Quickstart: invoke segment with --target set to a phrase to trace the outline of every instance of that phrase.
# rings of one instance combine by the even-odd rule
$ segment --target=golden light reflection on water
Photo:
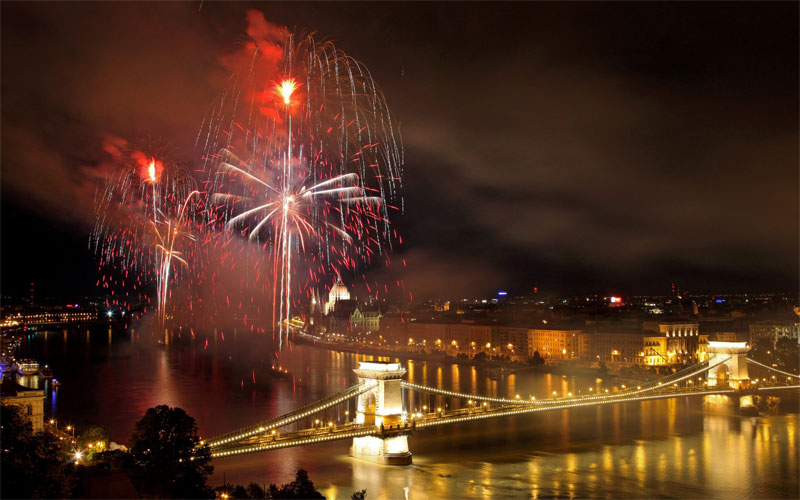
[[[634,455],[634,460],[638,487],[643,488],[644,486],[647,475],[647,465],[646,452],[644,444],[644,441],[638,440],[635,446]]]
[[[452,390],[456,392],[461,392],[459,365],[453,364],[451,367],[451,374]]]
[[[479,394],[478,384],[477,382],[478,378],[477,374],[477,370],[475,366],[471,366],[470,369],[470,392],[474,394]]]
[[[667,458],[666,453],[663,452],[658,455],[655,469],[658,482],[664,482],[667,478]]]
[[[675,432],[675,418],[677,410],[677,399],[666,399],[667,407],[667,418],[668,426],[667,431],[671,434]]]
[[[370,499],[403,499],[407,487],[410,498],[507,498],[598,497],[755,498],[796,497],[798,489],[798,415],[746,417],[703,414],[700,400],[679,399],[546,413],[444,427],[414,433],[409,440],[415,463],[409,467],[381,466],[345,457],[349,443],[339,442],[214,462],[213,485],[221,484],[224,473],[228,482],[284,483],[291,480],[292,468],[306,466],[319,489],[330,498],[348,498],[352,492],[366,488]],[[272,416],[332,391],[323,384],[342,386],[353,382],[352,368],[361,356],[296,347],[283,355],[280,362],[304,379],[310,365],[310,383],[295,390],[290,379],[275,379],[269,390],[240,389],[241,371],[250,376],[250,366],[227,361],[230,342],[219,341],[219,349],[226,349],[225,362],[216,362],[198,341],[197,356],[187,356],[177,341],[168,350],[144,348],[147,332],[133,349],[134,332],[121,343],[112,340],[114,356],[101,369],[116,382],[105,394],[103,385],[91,380],[99,366],[93,364],[86,383],[97,398],[112,399],[119,405],[137,403],[128,421],[111,424],[123,438],[148,405],[164,403],[178,405],[197,418],[201,429],[222,430],[251,422],[254,415]],[[409,362],[409,378],[416,382],[452,390],[460,383],[462,389],[504,396],[510,392],[540,396],[592,386],[591,379],[565,379],[548,374],[519,372],[512,377],[490,378],[482,367],[462,366],[458,371],[443,363]],[[66,342],[60,334],[47,335],[51,355],[89,360],[81,330],[71,330],[70,342],[79,348],[63,351],[58,344]],[[102,356],[108,349],[105,327],[95,330],[93,345]],[[119,409],[99,417],[93,414],[84,418],[118,418]],[[81,384],[66,379],[63,394]],[[223,401],[211,410],[209,401]],[[119,357],[120,344],[126,355]]]
[[[490,462],[483,462],[480,468],[480,475],[481,481],[480,488],[481,496],[486,499],[492,499],[492,493],[493,479],[495,475],[494,465]]]
[[[698,473],[699,472],[697,454],[695,448],[690,448],[688,452],[686,460],[687,462],[687,470],[688,474],[687,476],[692,482],[696,482],[700,480]]]
[[[539,498],[540,480],[540,472],[539,468],[538,457],[532,457],[528,462],[528,475],[530,487],[530,494],[532,498]]]

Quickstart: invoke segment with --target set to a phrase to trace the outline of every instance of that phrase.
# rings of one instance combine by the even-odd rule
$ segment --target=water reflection
[[[286,483],[300,466],[306,468],[317,485],[330,498],[348,498],[353,491],[366,488],[370,498],[431,498],[673,497],[686,498],[758,497],[796,497],[798,489],[798,415],[746,418],[701,413],[702,402],[691,398],[552,412],[443,427],[416,433],[409,439],[415,462],[410,468],[381,466],[347,458],[348,443],[338,442],[216,461],[214,482],[221,483],[223,472],[228,482]],[[172,338],[169,346],[159,345],[147,331],[112,331],[111,342],[106,328],[93,332],[75,329],[61,335],[39,334],[26,341],[27,354],[49,364],[63,384],[54,399],[47,399],[47,409],[80,426],[95,423],[106,426],[114,440],[126,442],[135,422],[148,407],[158,404],[179,405],[196,418],[203,434],[212,435],[274,416],[353,384],[356,360],[375,358],[295,346],[275,357],[270,349],[242,341],[247,337],[215,332],[206,345],[201,334],[192,344]],[[452,390],[475,390],[496,396],[545,397],[555,391],[560,395],[601,387],[596,379],[532,373],[492,376],[482,367],[416,361],[408,363],[409,381]],[[407,393],[408,403],[415,406],[442,404],[441,398]],[[344,408],[333,408],[323,418],[345,421]],[[270,372],[271,364],[281,365],[289,374],[279,377]]]

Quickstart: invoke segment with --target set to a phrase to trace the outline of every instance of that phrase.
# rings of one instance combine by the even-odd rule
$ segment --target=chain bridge
[[[755,413],[753,395],[800,389],[800,376],[764,365],[746,357],[749,348],[745,342],[709,342],[709,359],[657,380],[620,390],[595,394],[537,399],[504,398],[457,392],[405,382],[406,369],[399,363],[362,362],[355,371],[359,382],[341,391],[287,413],[204,441],[210,447],[212,457],[219,459],[238,455],[347,439],[352,441],[350,452],[352,456],[384,464],[403,465],[412,463],[407,439],[412,433],[443,425],[565,409],[680,397],[722,395],[737,399],[742,412]],[[460,400],[460,405],[423,406],[423,413],[404,406],[404,390],[438,398]],[[327,409],[347,403],[355,399],[355,417],[344,424],[314,419]],[[771,378],[750,380],[747,368],[750,364],[774,373]],[[297,428],[301,423],[314,422],[304,428]]]

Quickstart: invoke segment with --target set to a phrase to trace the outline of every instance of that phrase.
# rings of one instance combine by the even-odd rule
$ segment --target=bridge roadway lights
[[[358,396],[355,423],[376,426],[376,434],[353,438],[353,443],[350,449],[350,455],[357,458],[387,465],[408,465],[412,463],[412,455],[408,448],[408,437],[412,428],[406,424],[403,407],[401,383],[406,371],[400,363],[360,362],[359,368],[354,370],[360,382],[375,385],[372,389]]]

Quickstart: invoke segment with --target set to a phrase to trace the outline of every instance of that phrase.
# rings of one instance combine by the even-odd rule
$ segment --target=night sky
[[[668,293],[671,283],[694,292],[798,289],[798,3],[507,3],[280,3],[2,3],[2,293],[22,294],[33,280],[43,294],[92,293],[98,272],[87,243],[104,137],[155,137],[167,141],[197,166],[194,138],[227,76],[220,59],[244,43],[247,9],[258,8],[269,22],[325,37],[369,67],[400,124],[405,150],[405,215],[393,219],[405,242],[400,253],[409,262],[404,277],[415,296],[479,296],[501,289],[563,292]],[[391,279],[375,269],[374,277]]]

